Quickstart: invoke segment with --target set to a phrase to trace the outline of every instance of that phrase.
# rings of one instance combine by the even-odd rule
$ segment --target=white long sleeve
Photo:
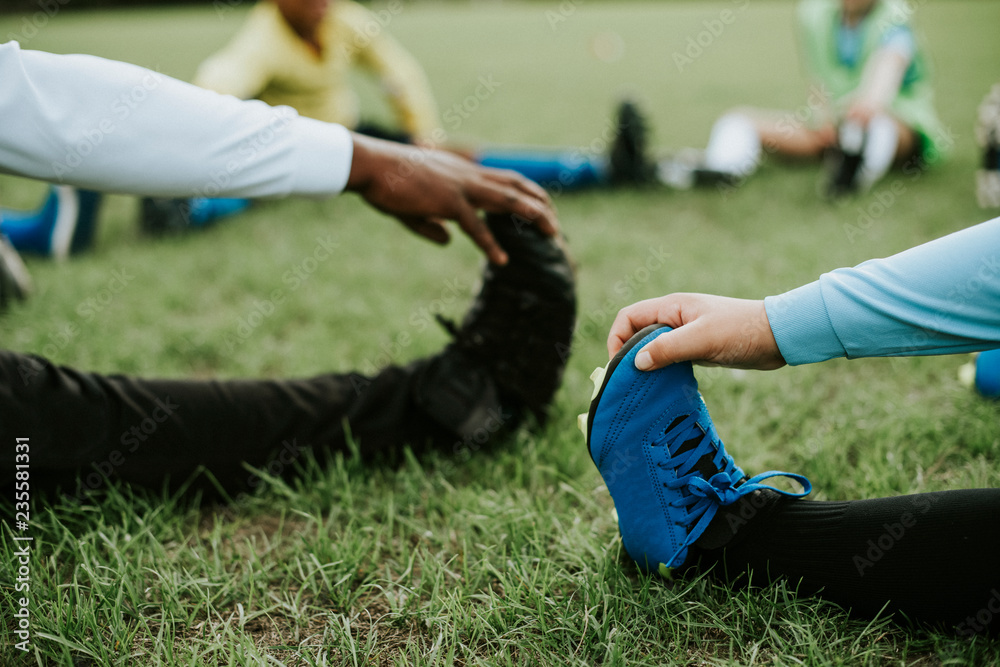
[[[345,127],[301,117],[292,109],[220,95],[140,67],[86,55],[58,55],[21,49],[17,42],[0,43],[0,171],[85,188],[138,195],[268,197],[291,195],[326,196],[342,192],[350,171],[354,143]]]

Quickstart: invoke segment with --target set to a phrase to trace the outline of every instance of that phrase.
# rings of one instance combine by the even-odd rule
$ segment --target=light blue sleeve
[[[1000,347],[1000,217],[882,259],[871,260],[852,268],[838,269],[822,275],[819,280],[786,293],[765,298],[765,309],[778,346],[785,360],[792,366],[840,357],[849,358],[963,353]]]

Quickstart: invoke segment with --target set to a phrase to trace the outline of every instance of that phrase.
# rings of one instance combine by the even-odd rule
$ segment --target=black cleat
[[[825,196],[829,199],[834,200],[857,193],[859,188],[858,179],[863,156],[859,153],[848,153],[838,148],[832,148],[827,160],[827,181],[825,189]]]
[[[825,160],[826,165],[827,179],[824,191],[826,198],[833,200],[856,194],[860,191],[860,175],[862,167],[864,147],[867,138],[864,129],[857,125],[844,123],[839,130],[839,136],[838,145],[830,149]]]
[[[624,101],[618,108],[616,125],[617,133],[611,147],[609,157],[610,171],[609,178],[612,185],[647,185],[657,182],[657,165],[648,157],[648,136],[649,132],[646,121],[634,102]]]
[[[433,362],[418,390],[418,401],[440,421],[462,434],[491,416],[501,415],[505,426],[514,426],[527,410],[541,425],[546,420],[550,403],[560,384],[569,355],[576,314],[576,300],[574,272],[563,240],[545,237],[532,223],[515,216],[489,214],[485,222],[510,258],[505,266],[486,265],[481,290],[459,327],[439,317],[455,339]],[[447,382],[455,396],[443,398],[431,389],[443,375],[461,375],[464,379]]]
[[[976,139],[982,151],[981,167],[976,172],[977,202],[981,208],[1000,208],[1000,84],[996,84],[991,89],[978,108],[975,130]]]
[[[191,225],[190,217],[191,211],[190,200],[177,198],[145,197],[140,200],[140,217],[139,221],[141,230],[149,236],[161,236],[185,232]]]

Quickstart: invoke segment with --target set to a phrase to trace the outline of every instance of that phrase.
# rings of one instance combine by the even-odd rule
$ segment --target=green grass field
[[[475,454],[468,462],[439,455],[380,470],[341,456],[323,465],[310,462],[295,483],[274,482],[237,506],[194,506],[191,501],[112,485],[84,506],[57,497],[34,497],[30,654],[22,655],[5,629],[0,664],[118,665],[599,664],[958,665],[995,663],[1000,643],[904,629],[885,620],[855,621],[834,605],[793,596],[794,585],[735,592],[703,579],[670,582],[640,575],[623,553],[608,495],[574,424],[590,397],[589,372],[607,360],[603,340],[616,310],[636,300],[682,290],[758,298],[796,287],[833,268],[889,254],[991,217],[974,206],[973,175],[978,156],[971,130],[976,106],[998,75],[1000,2],[913,1],[935,67],[940,115],[955,137],[950,161],[914,179],[897,172],[863,198],[833,206],[817,199],[818,167],[793,168],[770,161],[738,192],[607,191],[557,195],[555,204],[579,264],[580,319],[574,350],[551,424],[542,434],[521,433],[497,452]],[[482,260],[464,237],[442,250],[417,239],[352,196],[322,201],[272,201],[204,233],[154,243],[138,235],[135,199],[112,195],[106,201],[95,251],[64,264],[30,261],[38,294],[0,319],[0,345],[89,370],[175,377],[277,377],[370,367],[403,331],[414,341],[392,357],[400,363],[440,349],[444,332],[414,330],[413,318],[458,282],[467,293],[448,312],[458,317],[470,301]],[[801,110],[807,94],[792,35],[793,5],[788,2],[552,2],[405,3],[386,26],[425,65],[444,115],[474,94],[482,76],[500,84],[474,110],[445,125],[456,142],[586,147],[600,144],[617,99],[632,96],[648,111],[659,149],[701,146],[716,115],[739,103]],[[1000,411],[958,384],[957,369],[965,357],[837,362],[765,373],[700,370],[703,392],[728,449],[750,474],[775,467],[811,477],[817,499],[846,499],[1000,485]],[[216,2],[217,7],[39,15],[0,15],[0,40],[19,35],[25,48],[90,53],[132,61],[184,79],[239,26],[247,6]],[[329,234],[341,248],[247,338],[232,345],[242,318]],[[14,627],[15,546],[4,529],[0,601],[5,628]],[[45,191],[41,184],[4,176],[0,196],[5,206],[32,207]],[[682,69],[674,59],[725,9],[736,18]],[[383,116],[371,84],[361,84],[375,116]],[[122,289],[108,289],[116,271],[130,277]],[[670,258],[647,271],[653,250]],[[928,562],[928,578],[949,564]]]

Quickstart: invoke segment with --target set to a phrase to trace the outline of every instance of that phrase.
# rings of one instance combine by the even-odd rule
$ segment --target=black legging
[[[737,530],[737,536],[724,548],[708,550],[702,555],[701,566],[713,566],[713,574],[731,583],[746,583],[750,569],[756,586],[784,578],[803,595],[818,595],[868,618],[880,612],[897,613],[919,623],[943,626],[965,636],[1000,631],[1000,488],[950,491],[846,502],[829,502],[782,499],[759,511],[747,500],[718,513],[713,528],[729,527]]]
[[[346,450],[348,430],[366,459],[400,450],[405,443],[418,447],[431,443],[456,452],[472,443],[478,448],[514,419],[500,404],[482,411],[480,420],[457,427],[433,401],[445,393],[449,412],[463,414],[462,403],[482,403],[474,383],[483,376],[473,367],[463,368],[461,355],[443,354],[402,367],[388,366],[373,378],[354,373],[321,375],[303,380],[151,380],[119,375],[99,375],[57,366],[39,357],[0,350],[0,439],[4,452],[0,483],[9,484],[14,478],[14,445],[17,438],[29,438],[31,479],[39,484],[71,482],[79,473],[87,487],[102,483],[102,475],[157,488],[168,475],[179,483],[203,465],[226,487],[244,488],[255,479],[241,464],[245,463],[276,473],[288,472],[306,449]]]

